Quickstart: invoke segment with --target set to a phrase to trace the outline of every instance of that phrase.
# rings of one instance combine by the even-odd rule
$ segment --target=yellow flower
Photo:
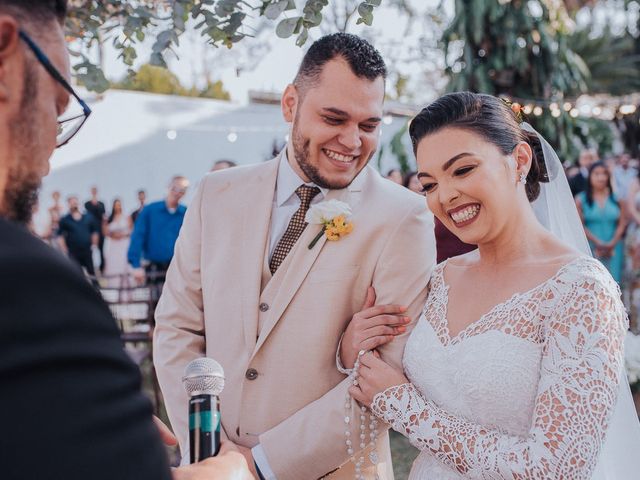
[[[339,229],[341,229],[345,226],[345,222],[346,220],[344,215],[340,215],[336,217],[335,217],[332,222],[335,227]]]
[[[346,221],[346,215],[340,214],[328,221],[323,221],[323,228],[310,244],[307,248],[311,249],[321,237],[324,233],[328,241],[336,241],[352,232],[353,230],[353,224]]]
[[[329,241],[337,241],[342,237],[350,233],[353,229],[353,224],[347,224],[344,216],[341,215],[336,217],[330,222],[325,225],[325,235]]]

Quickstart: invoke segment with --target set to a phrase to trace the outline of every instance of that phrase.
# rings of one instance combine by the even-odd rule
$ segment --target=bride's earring
[[[520,175],[519,179],[520,183],[522,183],[524,186],[527,182],[526,178],[527,176],[527,174],[523,172]]]

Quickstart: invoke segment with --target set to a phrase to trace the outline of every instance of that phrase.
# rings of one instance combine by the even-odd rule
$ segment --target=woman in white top
[[[121,200],[116,198],[113,202],[112,211],[103,229],[105,237],[104,251],[105,265],[104,274],[108,280],[109,286],[117,288],[123,286],[127,286],[129,268],[127,258],[127,253],[129,245],[132,228],[130,217],[124,214]]]
[[[372,353],[360,354],[359,379],[349,393],[422,450],[413,466],[410,479],[625,479],[634,474],[619,459],[630,461],[639,451],[637,418],[632,413],[623,365],[623,340],[628,323],[617,285],[600,263],[587,255],[588,246],[559,161],[544,162],[550,148],[527,124],[520,124],[511,108],[495,97],[464,92],[446,95],[428,106],[412,121],[410,132],[429,209],[463,242],[478,245],[478,250],[438,264],[430,281],[430,292],[423,314],[412,331],[404,352],[404,372],[396,371]],[[344,363],[352,366],[359,351],[383,342],[402,331],[387,315],[349,324],[340,350]],[[621,390],[624,394],[626,418],[621,424],[631,428],[606,456],[622,469],[614,473],[599,461]]]

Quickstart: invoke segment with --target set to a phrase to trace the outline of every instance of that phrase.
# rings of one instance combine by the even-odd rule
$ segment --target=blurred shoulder
[[[367,196],[371,197],[373,201],[394,206],[400,206],[405,209],[427,210],[425,197],[415,193],[400,185],[381,176],[379,172],[372,167],[367,166],[365,171],[366,177],[363,183],[363,188]]]
[[[600,261],[595,258],[584,255],[581,255],[565,265],[559,275],[565,284],[581,284],[587,286],[591,285],[593,290],[600,292],[605,291],[609,294],[618,297],[620,290],[618,285],[606,268]]]
[[[259,181],[263,178],[273,176],[274,180],[277,173],[278,163],[278,158],[265,162],[248,165],[238,166],[209,173],[201,180],[201,188],[206,191],[213,190],[218,190],[237,185],[246,186],[247,181]]]
[[[0,262],[3,266],[2,271],[6,271],[9,266],[18,263],[30,264],[36,262],[39,264],[52,264],[57,266],[68,267],[69,261],[57,251],[50,247],[41,240],[28,231],[26,227],[0,218]]]

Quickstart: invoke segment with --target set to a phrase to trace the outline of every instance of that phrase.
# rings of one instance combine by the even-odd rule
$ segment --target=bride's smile
[[[460,228],[466,226],[474,222],[480,213],[481,207],[480,203],[468,203],[447,211],[448,214],[459,229]]]

